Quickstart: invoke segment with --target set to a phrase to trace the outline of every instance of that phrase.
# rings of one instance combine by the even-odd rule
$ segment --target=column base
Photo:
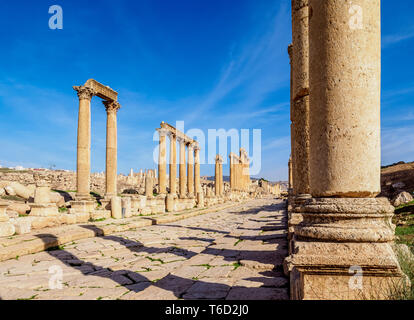
[[[80,200],[70,201],[71,205],[71,213],[87,212],[88,213],[92,212],[95,208],[96,204],[96,202],[91,200],[84,200],[78,201]]]
[[[59,214],[57,206],[54,204],[30,204],[31,209],[30,214],[30,216],[44,217],[51,216],[56,216]]]
[[[295,231],[291,244],[291,254],[284,262],[285,273],[290,274],[291,294],[291,299],[307,300],[346,299],[387,299],[407,284],[407,277],[403,274],[391,245],[393,241],[395,227],[391,222],[394,208],[390,204],[386,198],[318,198],[306,200],[294,209],[304,217],[295,227]]]

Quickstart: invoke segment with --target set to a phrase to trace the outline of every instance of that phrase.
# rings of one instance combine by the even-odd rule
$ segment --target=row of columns
[[[176,181],[177,175],[176,151],[177,139],[180,147],[179,150],[179,194],[183,197],[187,196],[191,197],[194,196],[201,191],[200,169],[199,146],[194,142],[189,142],[180,137],[177,137],[174,133],[162,128],[161,129],[157,129],[159,133],[159,151],[158,174],[159,189],[161,194],[166,194],[167,190],[166,141],[166,137],[168,134],[170,141],[169,181],[170,194],[177,194],[177,185]],[[187,167],[186,164],[186,146],[187,148]]]
[[[290,274],[291,299],[384,299],[389,291],[400,284],[404,276],[390,245],[394,238],[394,227],[391,222],[393,208],[386,198],[376,198],[380,191],[380,89],[381,63],[380,0],[329,1],[325,0],[292,0],[292,44],[289,49],[291,64],[291,85],[292,157],[289,163],[289,184],[293,200],[290,208],[293,214],[298,214],[303,218],[294,228],[289,257],[285,260],[285,271]],[[354,275],[351,269],[359,271],[361,284],[355,286],[351,285]]]
[[[76,200],[90,200],[90,162],[91,140],[91,112],[90,105],[92,97],[96,94],[93,88],[86,86],[75,86],[74,88],[77,92],[79,100],[78,129],[77,144],[77,189]],[[106,157],[106,191],[105,196],[109,198],[113,196],[117,195],[117,112],[120,108],[120,104],[116,101],[103,101],[106,110],[107,116]]]

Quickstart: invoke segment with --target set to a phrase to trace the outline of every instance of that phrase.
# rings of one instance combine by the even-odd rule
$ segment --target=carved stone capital
[[[79,100],[81,100],[85,99],[90,101],[92,98],[96,93],[94,89],[86,86],[73,86],[73,89],[78,92],[77,93]]]
[[[121,108],[120,104],[116,101],[103,101],[103,103],[105,107],[107,113],[115,113]]]

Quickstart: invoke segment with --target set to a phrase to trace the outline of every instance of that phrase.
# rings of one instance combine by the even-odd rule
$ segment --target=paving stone
[[[92,300],[119,299],[239,299],[287,299],[288,281],[281,272],[277,271],[287,254],[286,223],[286,212],[277,206],[268,207],[276,200],[266,199],[259,199],[218,212],[208,213],[180,221],[140,228],[139,232],[130,230],[95,238],[88,238],[96,232],[80,226],[72,226],[64,233],[61,228],[49,228],[50,232],[43,230],[36,235],[22,235],[27,242],[36,245],[28,248],[15,239],[0,239],[0,259],[13,251],[4,252],[5,245],[17,247],[22,256],[17,259],[0,262],[0,298],[5,299],[88,299]],[[64,287],[60,290],[49,290],[49,267],[55,265],[62,268]],[[39,246],[62,244],[49,234],[60,235],[66,239],[77,240],[64,245],[63,249],[24,255]],[[108,230],[109,226],[97,224],[98,228]],[[259,206],[266,206],[267,210],[259,210]],[[241,213],[241,206],[246,209]],[[119,229],[126,230],[125,226]]]

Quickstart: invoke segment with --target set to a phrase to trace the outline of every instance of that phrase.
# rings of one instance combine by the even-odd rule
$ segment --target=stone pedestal
[[[115,196],[111,198],[111,214],[112,218],[117,219],[122,219],[122,204],[121,197]]]
[[[176,208],[176,200],[177,196],[174,194],[167,194],[166,199],[165,205],[167,213],[168,212],[173,212],[177,211]]]
[[[197,207],[200,208],[204,208],[205,204],[204,203],[204,196],[203,192],[198,192],[197,195]]]
[[[59,213],[56,204],[51,202],[50,197],[50,187],[46,184],[42,183],[38,183],[37,187],[35,191],[34,199],[34,203],[29,205],[31,206],[30,216],[37,216],[41,217],[52,216],[57,216]]]
[[[70,201],[71,207],[70,213],[90,213],[94,210],[96,206],[96,202],[91,200],[87,201]]]
[[[123,217],[126,218],[132,217],[131,206],[131,198],[129,197],[122,197],[121,200],[122,209],[123,213]]]
[[[8,203],[0,203],[0,237],[5,237],[14,235],[15,232],[15,228],[13,224],[9,222],[9,217],[6,212],[7,209],[9,205]]]

